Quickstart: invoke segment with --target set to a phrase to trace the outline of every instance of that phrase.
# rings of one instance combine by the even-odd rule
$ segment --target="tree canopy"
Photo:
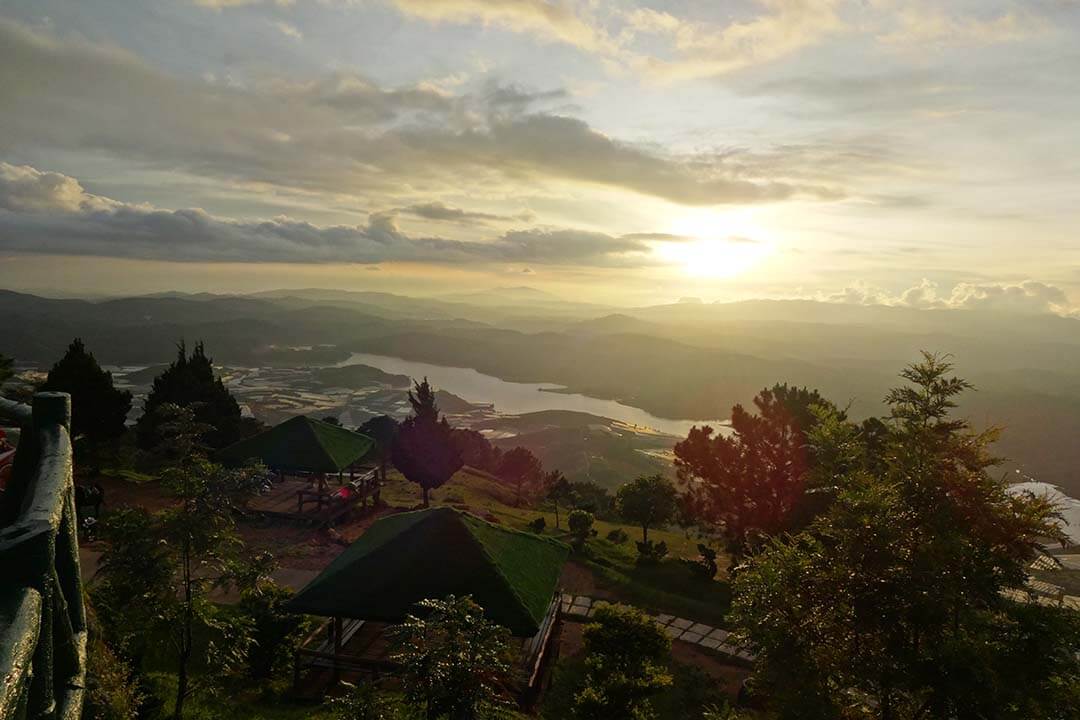
[[[503,453],[499,465],[499,475],[516,487],[515,504],[520,505],[522,497],[522,491],[525,485],[539,481],[544,471],[541,462],[529,449],[518,446]]]
[[[255,424],[244,423],[239,405],[214,371],[212,359],[206,355],[203,342],[197,343],[189,356],[185,343],[178,344],[177,358],[159,375],[154,379],[152,388],[144,402],[143,413],[138,422],[137,429],[140,446],[148,449],[158,445],[162,438],[156,409],[162,405],[172,404],[182,407],[192,407],[196,420],[210,427],[203,438],[208,447],[219,449],[239,440],[256,430]]]
[[[358,432],[373,439],[376,444],[375,453],[379,464],[381,480],[385,482],[386,478],[386,466],[391,459],[393,446],[399,430],[399,423],[388,415],[379,415],[369,419],[358,428]]]
[[[763,539],[791,529],[806,520],[807,484],[814,453],[806,441],[817,421],[814,408],[824,407],[843,414],[815,391],[777,384],[754,397],[755,414],[736,404],[732,411],[730,434],[716,433],[712,427],[693,427],[686,439],[675,446],[676,467],[680,477],[687,485],[685,508],[690,516],[721,531],[734,563]]]
[[[413,413],[401,423],[392,451],[393,465],[409,480],[422,488],[424,508],[429,506],[429,491],[445,484],[464,464],[461,455],[453,441],[451,428],[445,418],[440,415],[434,391],[425,377],[423,382],[414,382],[414,389],[409,392],[408,397]]]
[[[642,527],[642,541],[648,544],[648,529],[670,522],[675,513],[677,502],[677,490],[670,480],[659,474],[653,474],[637,478],[619,488],[616,495],[616,509],[623,518]]]
[[[833,408],[819,406],[809,438],[817,458],[814,481],[837,486],[837,499],[801,533],[773,538],[736,578],[733,619],[760,652],[754,677],[782,718],[823,719],[861,717],[900,720],[926,718],[1075,718],[1080,704],[1080,619],[1073,611],[1012,601],[1002,593],[1024,586],[1027,564],[1037,556],[1044,538],[1064,539],[1050,502],[1044,498],[1006,493],[1005,481],[988,472],[996,461],[988,449],[997,431],[973,432],[964,420],[952,414],[957,396],[969,387],[941,357],[930,355],[901,374],[907,383],[887,394],[891,411],[874,443],[866,443],[863,431]]]
[[[53,365],[41,390],[70,393],[72,400],[72,430],[75,435],[82,435],[92,440],[102,440],[117,437],[125,431],[125,422],[132,403],[131,392],[115,388],[111,373],[102,369],[92,353],[87,351],[82,340],[76,337],[69,346],[64,356]]]

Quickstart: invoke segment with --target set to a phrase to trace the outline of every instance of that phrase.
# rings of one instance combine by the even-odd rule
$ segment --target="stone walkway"
[[[756,654],[735,644],[728,631],[705,624],[667,614],[651,615],[657,624],[671,639],[699,646],[744,664],[752,664],[756,658]],[[597,601],[587,596],[578,596],[564,595],[561,610],[568,619],[585,620],[593,616]]]

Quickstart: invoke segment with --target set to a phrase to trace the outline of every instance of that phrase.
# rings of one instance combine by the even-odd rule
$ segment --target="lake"
[[[546,410],[578,411],[652,429],[677,436],[686,436],[691,426],[708,424],[718,429],[727,424],[726,420],[696,420],[661,418],[645,411],[613,400],[607,400],[576,393],[549,392],[562,389],[559,385],[547,383],[522,383],[508,382],[472,369],[444,366],[367,353],[353,353],[349,358],[336,366],[364,364],[389,373],[405,375],[418,379],[427,377],[435,388],[446,390],[472,403],[493,403],[498,412],[515,415]]]

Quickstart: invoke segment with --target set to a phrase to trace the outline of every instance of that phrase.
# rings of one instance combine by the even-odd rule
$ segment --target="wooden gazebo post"
[[[338,659],[342,649],[342,619],[338,616],[334,616],[332,620],[333,648],[333,659],[332,663],[333,671],[333,682],[336,684],[340,679],[340,675],[338,663]]]

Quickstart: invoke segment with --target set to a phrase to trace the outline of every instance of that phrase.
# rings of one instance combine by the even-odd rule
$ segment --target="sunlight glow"
[[[746,213],[721,213],[710,210],[698,210],[680,216],[671,223],[669,233],[686,238],[681,241],[661,242],[654,245],[653,250],[659,258],[674,265],[679,265],[684,273],[691,276],[715,278],[732,278],[743,274],[758,264],[773,251],[771,246],[762,236],[761,230],[752,223]]]

